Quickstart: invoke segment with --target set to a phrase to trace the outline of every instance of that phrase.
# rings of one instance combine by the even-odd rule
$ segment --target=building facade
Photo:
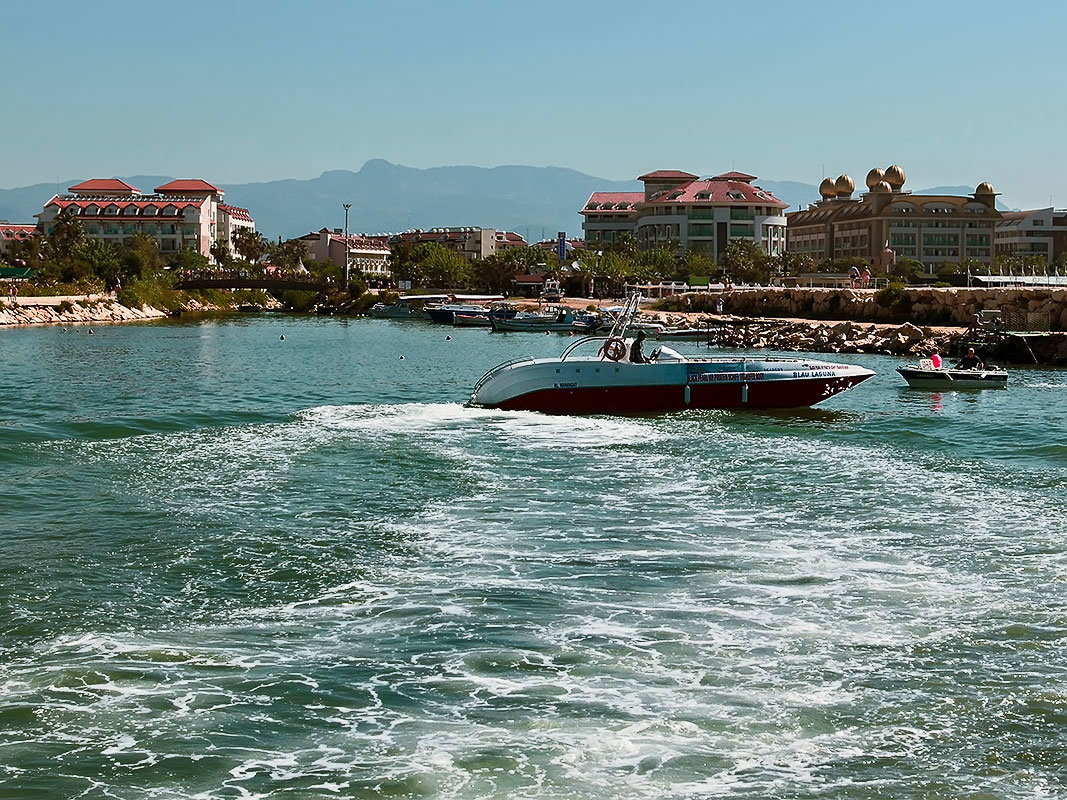
[[[359,270],[369,277],[384,279],[391,277],[390,260],[390,249],[385,237],[370,237],[363,235],[350,234],[347,239],[347,257],[350,268]],[[331,261],[336,266],[343,266],[346,261],[346,238],[342,229],[331,229],[325,228],[298,238],[304,245],[308,258],[318,261]]]
[[[599,247],[616,243],[625,234],[633,234],[640,249],[664,247],[674,250],[685,249],[706,254],[719,261],[731,240],[751,241],[769,255],[778,255],[786,249],[786,204],[754,184],[756,177],[738,171],[707,178],[676,170],[660,170],[638,177],[645,185],[644,192],[593,192],[582,211],[586,245],[590,247]]]
[[[433,243],[439,244],[471,261],[483,259],[487,256],[513,248],[525,248],[527,244],[524,238],[515,232],[475,227],[439,227],[426,230],[414,230],[401,233],[384,235],[384,239],[391,245],[404,241],[414,244]]]
[[[1067,253],[1067,209],[1048,208],[1016,212],[1004,212],[996,229],[995,256],[1039,257],[1046,265],[1059,264],[1063,253]]]
[[[32,223],[25,224],[17,223],[10,223],[5,220],[0,220],[0,256],[6,255],[9,251],[13,243],[18,242],[26,241],[32,238],[36,232],[36,225]]]
[[[233,235],[240,228],[254,230],[254,222],[248,210],[222,203],[223,190],[202,180],[175,180],[157,187],[154,194],[144,195],[137,188],[117,179],[94,179],[69,187],[69,195],[55,195],[38,215],[38,230],[48,236],[60,213],[75,214],[82,223],[88,237],[115,244],[128,243],[135,234],[145,234],[155,239],[162,255],[167,256],[189,248],[212,260],[211,247],[217,241],[224,243],[233,251]]]
[[[866,177],[868,191],[859,198],[853,196],[855,185],[848,175],[824,179],[820,187],[821,200],[805,209],[787,214],[789,252],[811,256],[816,262],[857,257],[866,260],[876,272],[888,271],[897,257],[904,257],[919,261],[931,272],[943,265],[971,261],[991,266],[994,256],[994,232],[1003,215],[995,208],[996,194],[989,183],[982,182],[971,196],[937,195],[914,195],[903,189],[905,174],[895,165],[885,169],[873,168]]]

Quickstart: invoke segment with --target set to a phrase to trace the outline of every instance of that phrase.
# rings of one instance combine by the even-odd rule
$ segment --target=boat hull
[[[1007,388],[1008,374],[1002,370],[940,370],[909,367],[898,367],[897,371],[911,388],[935,391],[950,391],[967,389]]]
[[[875,373],[858,366],[810,361],[708,359],[660,364],[629,364],[596,359],[532,359],[500,366],[477,383],[470,405],[511,410],[525,410],[561,414],[613,413],[650,413],[696,409],[752,408],[757,409],[810,407],[871,377]]]

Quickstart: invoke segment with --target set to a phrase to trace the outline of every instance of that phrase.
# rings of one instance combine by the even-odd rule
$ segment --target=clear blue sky
[[[148,174],[201,177],[220,184],[316,176],[325,169],[357,169],[371,157],[411,166],[528,164],[568,167],[604,178],[627,179],[660,167],[706,174],[736,168],[769,179],[816,183],[824,174],[850,173],[860,186],[869,167],[900,163],[912,188],[991,181],[1009,204],[1024,207],[1067,204],[1067,161],[1059,153],[1067,116],[1062,90],[1067,4],[966,2],[721,2],[710,0],[509,3],[454,0],[431,2],[187,2],[176,4],[53,0],[7,6],[0,49],[1,188],[79,177]]]

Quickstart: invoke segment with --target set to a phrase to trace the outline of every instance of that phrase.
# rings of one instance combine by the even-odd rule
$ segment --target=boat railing
[[[603,336],[590,336],[588,337],[584,337],[573,343],[566,348],[561,355],[560,360],[565,361],[571,353],[584,344],[594,341],[605,340],[609,337]]]
[[[531,356],[525,356],[510,360],[495,366],[486,372],[476,383],[473,390],[473,394],[477,394],[479,390],[492,376],[505,369],[517,364],[534,361],[535,359]]]

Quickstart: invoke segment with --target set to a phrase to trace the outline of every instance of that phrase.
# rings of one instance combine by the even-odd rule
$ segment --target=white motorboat
[[[957,369],[935,368],[930,359],[921,359],[918,365],[909,365],[898,367],[896,371],[900,374],[911,388],[938,391],[948,391],[966,389],[1007,388],[1008,374],[1004,370],[992,365],[988,368],[976,369]]]
[[[689,358],[664,345],[651,352],[649,361],[633,362],[630,355],[634,339],[626,336],[628,322],[638,313],[635,296],[607,337],[586,337],[568,346],[559,358],[545,359],[517,358],[494,367],[477,381],[468,404],[473,406],[558,413],[648,413],[675,410],[721,408],[790,408],[811,406],[869,379],[875,372],[859,366],[804,359],[750,358]],[[597,355],[575,356],[575,352],[584,345],[591,350],[599,343]]]

